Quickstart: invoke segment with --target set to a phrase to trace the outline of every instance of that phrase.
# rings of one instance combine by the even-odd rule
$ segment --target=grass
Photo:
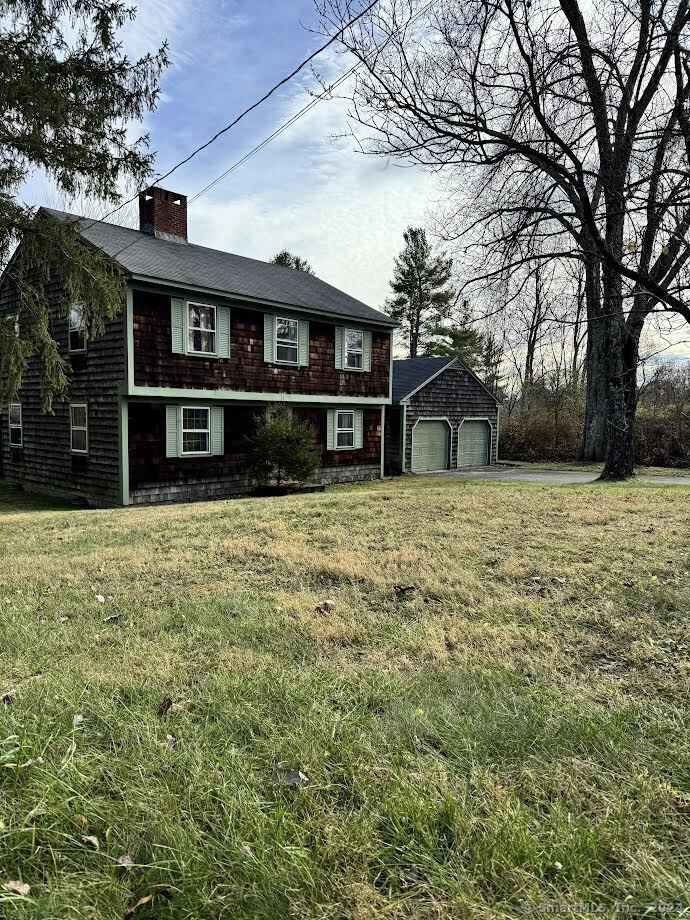
[[[70,510],[0,492],[0,691],[11,695],[0,708],[0,917],[103,920],[186,918],[321,918],[514,918],[549,905],[605,904],[606,913],[670,901],[690,915],[690,668],[688,662],[689,537],[687,488],[644,485],[537,486],[533,484],[409,478],[399,481],[334,489],[322,495],[101,511]],[[304,785],[287,785],[277,763],[308,777]],[[30,885],[26,896],[1,889],[7,879]]]
[[[537,462],[501,460],[499,464],[535,470],[558,471],[575,471],[599,473],[603,470],[603,463],[584,461],[554,462]],[[690,468],[682,467],[667,467],[641,466],[636,468],[635,472],[637,476],[690,477]]]

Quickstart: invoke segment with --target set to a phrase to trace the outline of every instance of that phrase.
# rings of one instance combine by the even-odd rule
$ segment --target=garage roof
[[[392,395],[393,403],[398,403],[434,377],[448,366],[456,362],[457,358],[447,357],[421,357],[410,359],[393,361],[393,390]]]

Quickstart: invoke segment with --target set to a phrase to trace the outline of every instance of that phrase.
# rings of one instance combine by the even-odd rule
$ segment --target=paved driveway
[[[425,475],[451,476],[469,479],[481,479],[507,481],[523,481],[562,484],[585,484],[596,480],[599,474],[586,471],[557,471],[535,470],[527,468],[505,468],[497,467],[472,470],[449,470]],[[690,476],[642,475],[637,478],[645,483],[668,485],[681,485],[690,486]]]

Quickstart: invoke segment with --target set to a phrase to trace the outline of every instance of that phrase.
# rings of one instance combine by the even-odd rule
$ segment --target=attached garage
[[[446,420],[434,420],[424,419],[416,422],[412,432],[412,472],[438,471],[448,469],[450,465],[450,426]]]
[[[393,382],[392,405],[385,410],[385,472],[390,475],[406,472],[418,473],[483,466],[497,462],[499,417],[499,402],[477,375],[457,358],[424,357],[393,362]]]
[[[491,456],[491,428],[489,422],[485,420],[464,420],[460,425],[458,431],[457,467],[464,468],[489,465]]]

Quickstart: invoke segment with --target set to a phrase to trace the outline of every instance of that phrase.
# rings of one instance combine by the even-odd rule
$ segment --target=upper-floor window
[[[70,427],[71,453],[84,454],[88,453],[88,409],[86,403],[70,403]]]
[[[21,447],[23,443],[22,418],[22,409],[20,403],[11,403],[8,408],[9,424],[9,442],[11,447]]]
[[[201,454],[205,455],[210,454],[210,408],[182,407],[182,455]]]
[[[70,353],[78,353],[86,351],[86,340],[84,331],[83,312],[83,305],[79,303],[75,303],[70,307],[69,314],[69,328],[68,349]]]
[[[345,329],[345,367],[353,369],[363,369],[364,345],[364,335],[362,330]]]
[[[212,305],[204,305],[189,302],[187,306],[188,310],[188,352],[198,354],[216,355],[216,307]]]
[[[276,360],[280,362],[298,364],[299,358],[299,351],[298,347],[299,339],[299,327],[298,320],[288,319],[276,317]]]

